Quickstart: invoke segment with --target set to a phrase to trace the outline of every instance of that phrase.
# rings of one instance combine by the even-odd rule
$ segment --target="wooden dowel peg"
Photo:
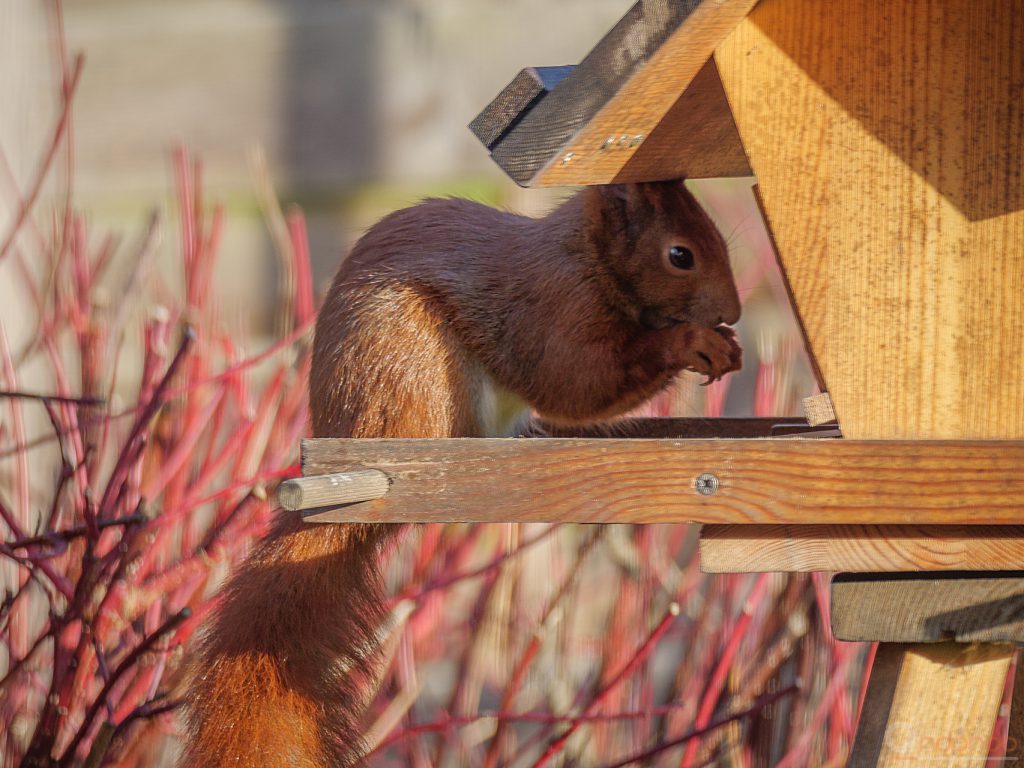
[[[386,474],[378,470],[371,469],[295,478],[281,483],[278,490],[278,501],[285,509],[294,511],[366,501],[382,497],[388,492],[390,483]]]

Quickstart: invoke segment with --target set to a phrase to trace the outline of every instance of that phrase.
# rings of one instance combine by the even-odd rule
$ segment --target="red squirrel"
[[[661,391],[681,370],[692,370],[713,379],[740,367],[740,349],[729,326],[739,319],[740,305],[723,237],[681,181],[584,188],[542,219],[527,218],[461,199],[433,199],[385,217],[364,235],[338,269],[316,325],[310,388],[312,431],[318,437],[425,438],[495,436],[494,393],[509,392],[547,421],[564,424],[600,423],[624,413]],[[188,706],[189,739],[183,765],[205,767],[350,766],[362,759],[361,717],[380,675],[377,648],[387,614],[376,560],[382,547],[397,534],[394,525],[315,525],[303,523],[299,513],[282,513],[270,534],[258,545],[225,587],[222,602],[201,643]]]

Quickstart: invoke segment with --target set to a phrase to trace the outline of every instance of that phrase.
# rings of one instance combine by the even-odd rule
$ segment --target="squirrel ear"
[[[595,185],[585,187],[582,192],[584,203],[584,215],[589,224],[589,228],[594,232],[613,232],[622,230],[626,227],[628,218],[627,213],[630,195],[629,185]]]

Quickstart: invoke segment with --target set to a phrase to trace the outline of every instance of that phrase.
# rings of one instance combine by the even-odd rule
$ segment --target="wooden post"
[[[990,742],[1014,648],[1011,644],[978,644],[943,643],[930,645],[883,644],[879,646],[858,730],[858,735],[847,768],[916,768],[921,766],[949,768],[985,768]]]
[[[846,437],[855,438],[1024,438],[1024,299],[1024,25],[1024,1],[1004,0],[880,3],[873,0],[762,0],[716,51],[718,67],[802,321]],[[1007,645],[881,646],[851,766],[983,765],[1011,653]],[[964,486],[984,481],[982,476],[964,476]],[[964,507],[965,522],[978,508]]]

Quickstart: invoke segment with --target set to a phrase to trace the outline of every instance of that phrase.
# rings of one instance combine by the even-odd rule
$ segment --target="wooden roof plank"
[[[469,128],[488,149],[492,147],[531,109],[573,71],[574,66],[552,66],[550,67],[529,67],[522,70],[515,77],[470,124]]]
[[[491,146],[492,157],[517,183],[527,186],[609,183],[644,143],[710,59],[715,48],[753,8],[757,0],[646,0],[636,3],[590,53],[553,91],[522,114],[513,130],[509,130]],[[677,151],[692,158],[714,151],[722,140],[719,134],[712,141],[697,133]],[[736,168],[735,155],[742,152],[737,133],[721,168],[710,166],[704,175],[739,175],[746,167]],[[718,113],[716,124],[729,112],[725,98],[709,99],[702,89],[701,101]],[[615,136],[615,146],[624,151],[609,153],[608,137]],[[629,137],[623,146],[618,145],[622,136]]]

